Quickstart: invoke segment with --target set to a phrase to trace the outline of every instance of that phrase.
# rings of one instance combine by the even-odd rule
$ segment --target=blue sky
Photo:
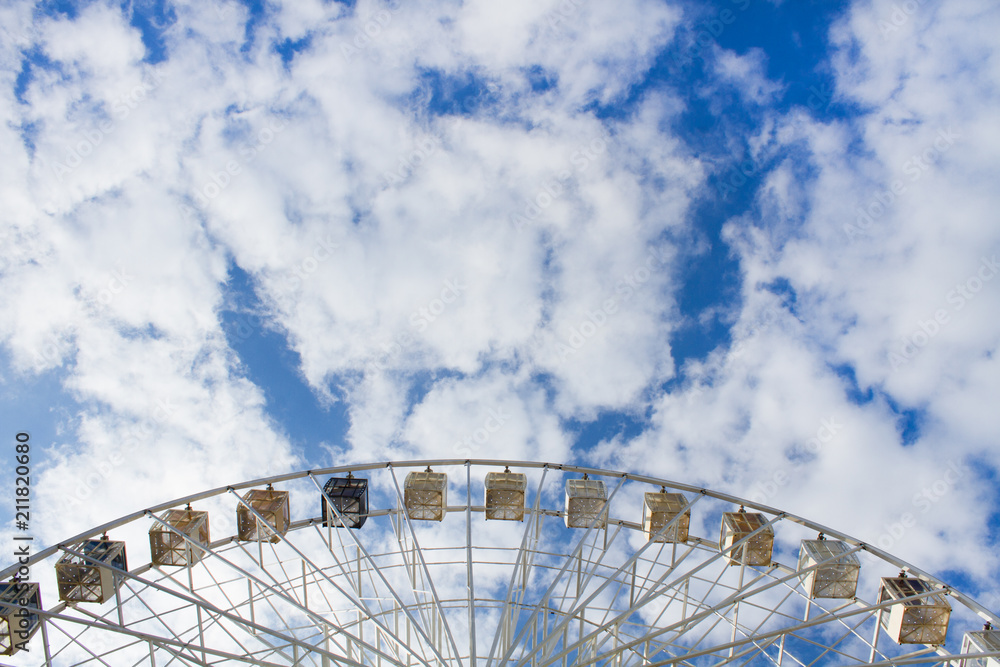
[[[7,433],[32,432],[39,524],[45,541],[131,509],[236,479],[353,461],[472,455],[577,462],[645,472],[751,496],[843,529],[994,595],[997,566],[998,304],[996,159],[1000,145],[995,123],[1000,66],[993,43],[1000,12],[977,2],[781,2],[768,0],[460,3],[221,2],[202,5],[160,1],[11,3],[2,12],[4,145],[0,337],[0,417]],[[952,463],[966,470],[959,483],[918,500]],[[898,539],[888,530],[906,512],[918,514],[917,525]],[[484,441],[474,439],[497,414],[502,425]]]
[[[720,166],[715,191],[709,191],[692,208],[692,223],[712,243],[710,251],[688,258],[676,267],[680,310],[695,320],[700,313],[730,303],[737,296],[738,264],[719,235],[724,221],[747,210],[758,174],[752,174],[745,184],[739,183],[740,161],[719,148],[728,133],[742,127],[759,128],[759,118],[737,98],[730,100],[722,116],[706,111],[704,94],[694,88],[702,80],[712,44],[744,55],[756,48],[766,55],[768,78],[792,82],[777,102],[780,107],[806,106],[817,115],[831,113],[829,100],[817,101],[832,85],[828,72],[823,72],[823,59],[827,49],[825,27],[844,10],[844,3],[815,3],[777,7],[765,2],[719,2],[710,6],[691,9],[693,25],[678,36],[678,42],[663,50],[652,67],[631,86],[625,97],[592,109],[597,118],[627,118],[649,91],[668,85],[686,89],[689,112],[676,119],[674,130],[690,138],[693,152],[711,156]],[[260,303],[240,266],[232,267],[230,288],[235,308],[224,313],[229,343],[238,353],[253,381],[267,390],[270,411],[291,438],[306,449],[306,456],[316,456],[313,443],[343,437],[348,427],[342,404],[332,408],[313,399],[305,383],[295,381],[299,361],[282,336],[259,326]],[[442,115],[470,115],[490,103],[490,90],[472,74],[447,78],[437,71],[428,71],[423,78],[431,90],[429,112]],[[673,358],[680,368],[687,359],[702,359],[718,346],[730,344],[729,326],[717,316],[699,325],[690,320],[671,340]],[[588,422],[570,419],[563,425],[578,436],[578,443],[585,447],[624,430],[640,429],[646,413],[613,411]],[[272,44],[287,67],[309,41],[309,37]],[[152,58],[159,58],[159,40],[144,34],[144,43]],[[528,73],[549,85],[550,80],[537,71]],[[263,9],[251,5],[252,17]],[[673,383],[685,379],[681,371]]]

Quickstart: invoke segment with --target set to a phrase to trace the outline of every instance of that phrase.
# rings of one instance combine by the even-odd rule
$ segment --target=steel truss
[[[2,659],[11,665],[201,666],[244,665],[399,665],[486,667],[595,665],[782,666],[957,663],[961,634],[1000,619],[966,595],[880,549],[800,517],[722,493],[655,478],[577,466],[490,460],[436,460],[366,464],[280,475],[203,492],[117,519],[33,556],[30,565],[42,587],[41,631],[31,640],[30,649]],[[138,534],[154,526],[177,533],[201,559],[193,565],[175,567],[150,565],[146,543],[128,541],[129,561],[146,563],[115,574],[119,583],[114,599],[103,604],[57,603],[53,563],[67,553],[87,560],[77,545],[104,533]],[[268,519],[243,500],[242,491],[267,485],[292,488],[292,524],[276,541],[243,542],[232,534],[201,544],[163,520],[167,510],[224,500],[266,523]],[[894,577],[901,570],[947,593],[953,612],[947,644],[899,645],[889,637],[881,622],[898,599],[877,603],[879,577]],[[798,542],[818,535],[845,542],[863,562],[857,596],[849,599],[811,599],[804,584],[805,576],[830,562],[798,567]],[[350,474],[370,479],[371,507],[361,530],[324,526],[322,517],[294,512],[317,507],[327,477]],[[691,517],[691,535],[682,543],[649,540],[641,524],[642,492],[662,489],[684,494]],[[429,466],[448,475],[450,504],[442,522],[415,520],[405,510],[400,475]],[[483,478],[505,466],[529,478],[523,521],[485,521]],[[602,512],[584,528],[565,528],[564,483],[585,473],[611,489]],[[764,515],[767,523],[722,550],[718,538],[720,514],[740,506]],[[747,566],[744,545],[769,528],[776,534],[773,560],[768,566]],[[680,514],[659,529],[656,538],[669,533]],[[3,581],[14,575],[17,565],[0,572]],[[330,515],[342,518],[329,501]]]

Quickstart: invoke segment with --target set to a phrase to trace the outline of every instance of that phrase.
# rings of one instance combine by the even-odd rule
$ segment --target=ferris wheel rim
[[[441,458],[362,463],[301,470],[229,484],[168,501],[124,515],[52,545],[32,555],[30,563],[46,559],[59,551],[61,547],[110,531],[154,513],[214,497],[231,491],[249,489],[258,486],[293,481],[313,476],[396,468],[414,468],[432,466],[505,466],[534,469],[547,469],[612,478],[616,477],[703,495],[718,500],[745,507],[790,521],[861,548],[875,556],[925,580],[932,581],[948,589],[952,595],[965,596],[961,591],[931,574],[879,547],[849,534],[790,512],[731,494],[700,486],[648,475],[572,464],[504,459]],[[1000,616],[995,615],[972,598],[965,600],[1000,624]],[[17,564],[0,571],[0,580],[10,578],[17,569]]]
[[[471,467],[555,470],[563,473],[591,475],[597,477],[620,480],[619,485],[629,481],[659,486],[710,498],[771,515],[771,522],[788,521],[846,543],[940,588],[984,620],[1000,624],[1000,619],[972,597],[889,553],[840,531],[788,512],[727,493],[653,476],[572,464],[501,459],[450,458],[360,463],[289,472],[218,487],[186,496],[125,515],[33,554],[29,564],[44,561],[60,551],[67,551],[68,546],[148,517],[161,521],[156,515],[164,511],[229,493],[239,499],[237,491],[309,478],[319,487],[317,477],[388,469],[392,471],[429,467],[464,467],[471,473]],[[288,527],[290,532],[314,525],[317,519],[309,518],[291,522]],[[447,507],[446,512],[474,511],[470,495],[467,504]],[[17,565],[0,572],[0,577],[8,577]],[[407,515],[400,509],[388,509],[381,512]],[[233,536],[211,543],[215,544],[236,540]],[[607,523],[632,523],[609,518]],[[472,485],[470,481],[467,486],[471,494]],[[139,568],[145,571],[153,566]],[[938,660],[943,659],[939,650]]]

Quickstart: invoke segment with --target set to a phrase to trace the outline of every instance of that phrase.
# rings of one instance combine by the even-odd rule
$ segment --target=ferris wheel
[[[775,666],[952,664],[963,667],[1000,667],[1000,619],[970,597],[880,549],[800,517],[722,493],[647,476],[569,465],[491,460],[436,460],[376,463],[297,472],[206,491],[121,518],[69,539],[30,558],[30,581],[14,580],[19,564],[0,571],[0,633],[0,663],[7,665],[104,665],[109,667],[187,665],[404,665],[481,667],[599,665]]]

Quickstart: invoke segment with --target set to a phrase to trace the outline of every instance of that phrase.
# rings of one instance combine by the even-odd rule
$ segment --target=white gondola
[[[60,600],[70,602],[102,603],[112,598],[123,580],[119,573],[127,570],[125,543],[120,541],[112,541],[105,536],[100,539],[86,541],[72,545],[68,549],[74,552],[65,554],[55,565]]]
[[[835,540],[817,539],[801,541],[798,568],[802,570],[823,563],[806,574],[803,579],[803,585],[810,598],[824,598],[847,599],[855,597],[860,571],[860,561],[845,542]]]
[[[603,481],[590,479],[585,474],[583,479],[571,479],[566,481],[565,494],[565,523],[567,527],[576,528],[586,528],[592,524],[603,528],[606,524],[607,516],[604,511],[607,499],[606,487]]]
[[[968,632],[964,635],[961,651],[962,655],[1000,652],[1000,630],[994,629],[988,624],[982,631]],[[958,663],[958,667],[1000,667],[1000,656],[983,657],[978,656],[961,659]]]
[[[740,511],[723,513],[719,540],[720,551],[725,551],[741,540],[752,535],[746,542],[728,553],[729,565],[768,566],[771,561],[774,537],[774,532],[762,513],[747,513],[741,506]]]
[[[162,519],[170,528],[157,522],[149,530],[151,560],[154,565],[163,566],[184,566],[197,563],[204,554],[204,550],[194,546],[181,535],[186,536],[195,542],[206,545],[210,543],[208,512],[191,510],[190,504],[186,510],[172,509],[165,512]]]
[[[511,473],[508,467],[502,472],[488,472],[485,481],[485,519],[523,521],[525,513],[525,498],[527,483],[526,475],[522,473]]]
[[[659,542],[676,543],[682,543],[688,540],[691,513],[689,508],[682,513],[688,503],[686,498],[680,493],[668,493],[664,489],[659,492],[648,492],[644,494],[643,517],[643,529],[648,539]],[[674,524],[666,530],[661,529],[676,518]]]
[[[238,539],[242,541],[267,541],[275,543],[288,531],[290,520],[289,492],[274,490],[269,484],[266,489],[252,489],[243,496],[243,502],[237,508]]]
[[[917,578],[902,576],[898,577],[883,578],[878,600],[880,604],[892,600],[899,600],[897,604],[892,604],[882,611],[881,618],[883,626],[892,639],[900,644],[916,644],[939,645],[945,643],[951,609],[943,594],[927,583]]]
[[[446,512],[447,504],[447,474],[434,472],[428,467],[424,472],[416,471],[408,473],[404,483],[404,503],[407,514],[411,520],[442,521]]]

